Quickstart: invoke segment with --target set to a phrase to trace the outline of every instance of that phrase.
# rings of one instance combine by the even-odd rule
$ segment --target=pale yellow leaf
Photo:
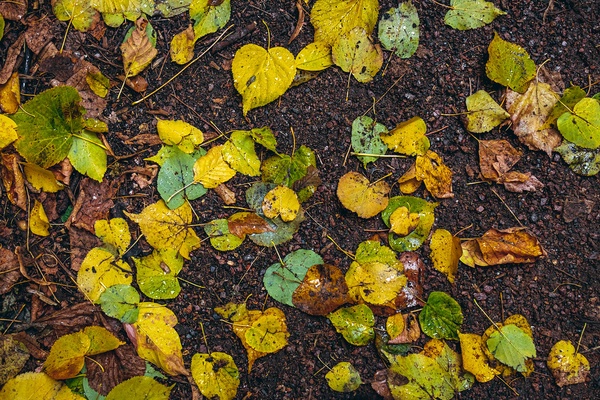
[[[434,152],[429,150],[422,156],[417,156],[415,165],[416,173],[416,179],[423,181],[428,191],[436,198],[450,198],[454,197],[452,190],[452,171],[443,162],[440,156]]]
[[[420,217],[418,213],[411,213],[407,207],[403,206],[397,208],[390,216],[390,230],[396,234],[400,236],[406,236],[410,233],[419,225],[420,221]]]
[[[296,193],[291,189],[285,186],[277,186],[266,194],[262,204],[262,208],[264,215],[268,218],[273,218],[280,216],[282,220],[287,222],[292,221],[296,218],[300,208],[300,204]]]
[[[190,154],[200,146],[204,140],[203,132],[199,129],[188,123],[181,120],[159,120],[157,123],[157,130],[160,138],[165,144],[177,146],[185,153]]]
[[[340,38],[332,47],[332,60],[337,65],[345,72],[349,72],[360,82],[365,83],[371,81],[380,69],[383,63],[383,53],[378,43],[374,44],[365,30],[361,27],[357,27],[343,35]]]
[[[325,69],[334,64],[331,57],[331,47],[325,43],[321,42],[313,42],[304,47],[298,54],[296,57],[296,66],[298,69],[310,71],[320,71]]]
[[[6,147],[16,140],[18,139],[16,131],[17,124],[11,119],[5,115],[0,115],[0,150]]]
[[[381,134],[382,141],[387,145],[389,149],[398,153],[411,156],[418,155],[423,155],[429,150],[430,144],[429,139],[425,136],[427,129],[425,122],[422,118],[416,116],[406,121],[403,121],[390,131]]]
[[[361,27],[366,31],[368,35],[372,34],[378,17],[379,5],[377,0],[317,0],[314,5],[311,12],[310,18],[315,30],[315,42],[325,42],[331,46],[335,44],[340,37],[351,30],[356,27]]]
[[[203,156],[196,161],[193,168],[194,172],[194,181],[201,183],[206,189],[218,187],[217,186],[226,182],[235,176],[236,171],[231,168],[224,159],[222,153],[223,145],[213,147]]]

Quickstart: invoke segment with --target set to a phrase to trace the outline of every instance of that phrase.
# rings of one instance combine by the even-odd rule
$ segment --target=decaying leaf
[[[279,98],[290,87],[296,72],[296,66],[293,54],[283,47],[274,47],[267,50],[255,44],[248,44],[237,50],[232,63],[232,69],[235,89],[242,95],[243,111],[244,116],[252,109],[265,105]]]
[[[331,369],[325,376],[329,387],[335,391],[344,393],[351,392],[359,388],[362,383],[363,383],[358,372],[350,362],[341,362],[332,367]]]
[[[553,375],[558,386],[561,387],[568,385],[582,383],[586,382],[590,380],[590,365],[588,360],[580,353],[578,353],[573,345],[570,341],[561,340],[553,345],[547,359],[547,364]]]
[[[419,253],[406,251],[400,255],[399,260],[403,265],[404,269],[404,274],[407,278],[407,283],[398,296],[395,301],[397,307],[401,309],[409,308],[419,305],[423,305],[422,299],[424,298],[423,293],[423,282],[425,270],[425,265],[418,254]]]
[[[247,212],[239,212],[230,216],[227,220],[229,232],[234,235],[240,238],[245,238],[245,235],[268,232],[272,232],[273,228],[269,225],[267,221],[255,213]]]
[[[158,52],[156,49],[156,40],[154,31],[146,18],[141,17],[137,20],[134,28],[130,31],[130,35],[125,40],[120,47],[122,54],[124,67],[127,77],[135,76],[142,72],[152,61],[156,56]]]
[[[407,280],[403,273],[403,268],[401,263],[397,261],[391,263],[376,261],[371,261],[360,263],[355,261],[351,265],[346,274],[346,281],[352,297],[356,301],[363,301],[370,304],[384,306],[389,305],[393,305],[396,298],[400,293],[406,284]]]
[[[435,291],[430,293],[427,302],[419,315],[419,320],[422,331],[430,337],[437,339],[450,339],[457,340],[460,327],[463,322],[463,317],[462,310],[458,302],[449,295],[443,292]]]
[[[419,42],[419,26],[420,22],[417,9],[410,1],[406,1],[399,4],[398,8],[392,8],[383,15],[378,26],[378,37],[385,49],[392,51],[400,58],[409,58],[416,52]]]
[[[493,228],[488,231],[480,238],[463,241],[461,244],[463,248],[463,253],[461,260],[464,264],[474,267],[475,265],[482,266],[496,265],[514,263],[529,263],[534,262],[538,258],[547,254],[537,239],[521,227],[514,227],[504,230],[498,230]]]
[[[82,32],[86,32],[91,28],[93,24],[98,22],[100,17],[99,13],[92,6],[91,2],[88,0],[58,0],[53,3],[53,11],[55,16],[61,21],[68,21],[72,24],[74,28]]]
[[[421,334],[421,330],[417,319],[413,313],[407,314],[401,314],[402,318],[404,322],[404,328],[398,335],[394,336],[390,335],[390,339],[388,342],[389,345],[396,344],[403,344],[416,342],[420,338]]]
[[[419,225],[420,221],[420,217],[418,213],[410,212],[407,207],[403,206],[393,211],[390,217],[390,231],[400,236],[406,236],[412,232]]]
[[[444,20],[447,25],[459,30],[466,30],[480,28],[492,22],[496,17],[507,14],[503,11],[496,8],[492,2],[481,0],[451,0],[450,6],[451,8],[446,14]]]
[[[30,356],[25,346],[17,340],[15,340],[14,335],[4,335],[0,336],[0,357],[3,361],[0,367],[0,385],[4,385],[8,381],[16,376],[25,365]],[[0,249],[0,254],[4,249]]]
[[[228,220],[224,219],[215,219],[204,225],[204,231],[210,239],[211,244],[216,250],[223,251],[228,251],[233,250],[241,245],[246,236],[240,237],[229,232]]]
[[[230,400],[235,397],[240,382],[239,375],[239,371],[232,357],[226,353],[218,352],[213,352],[209,354],[194,354],[191,364],[191,371],[193,378],[201,392],[205,397],[211,399],[217,397],[221,400]]]
[[[351,211],[356,212],[360,218],[370,218],[376,215],[387,207],[389,201],[388,196],[390,189],[389,185],[384,181],[379,181],[372,184],[366,177],[356,172],[349,172],[340,178],[337,190],[337,195],[343,206]]]
[[[332,60],[337,65],[345,72],[351,73],[358,82],[365,83],[371,81],[380,69],[383,63],[383,53],[379,44],[374,44],[365,29],[361,27],[356,27],[341,36],[339,40],[334,43],[332,47]]]
[[[0,110],[7,114],[13,114],[17,112],[21,103],[19,73],[15,71],[10,77],[6,83],[0,85]],[[0,140],[0,148],[5,147],[2,144],[2,140]],[[4,118],[8,119],[5,115]],[[3,136],[1,133],[0,137]],[[1,127],[0,131],[2,131]]]
[[[561,155],[563,159],[575,173],[585,176],[592,176],[600,172],[600,150],[598,149],[592,150],[586,149],[576,146],[576,145],[565,140],[562,145],[558,146],[553,150]]]
[[[346,341],[356,346],[362,346],[366,345],[374,339],[375,335],[373,327],[375,323],[375,319],[372,311],[366,304],[359,304],[354,306],[342,308],[328,315],[327,317],[335,327],[337,332],[342,334]]]
[[[535,64],[531,59],[527,51],[518,45],[504,40],[496,32],[493,39],[488,47],[489,60],[486,64],[486,75],[493,81],[501,84],[519,93],[525,93],[528,83],[535,77],[536,69]]]
[[[376,161],[379,158],[375,155],[380,155],[385,154],[386,146],[382,141],[380,135],[388,132],[387,129],[383,124],[379,123],[367,116],[360,116],[353,121],[352,126],[352,132],[351,141],[353,150],[358,153],[371,154],[375,156],[364,155],[359,155],[358,157],[362,162],[365,169],[368,163]]]
[[[466,105],[468,113],[465,115],[466,125],[466,129],[471,132],[478,133],[488,132],[511,116],[499,105],[495,101],[485,90],[480,90],[466,98]]]
[[[333,46],[341,36],[347,33],[356,27],[362,27],[368,35],[371,35],[377,21],[379,4],[377,0],[317,0],[313,6],[310,17],[312,23],[315,29],[315,41],[324,42],[331,46]]]
[[[0,250],[0,295],[4,295],[12,290],[14,284],[18,281],[21,276],[19,269],[19,265],[17,257],[13,252],[7,249],[2,247]]]
[[[459,260],[462,255],[462,249],[460,239],[454,236],[448,231],[444,229],[437,229],[433,234],[430,243],[431,254],[430,255],[434,268],[446,275],[450,283],[454,283],[455,277],[458,270],[458,266]]]
[[[342,305],[349,301],[348,292],[348,288],[343,274],[339,268],[333,265],[327,264],[315,264],[308,269],[301,283],[294,291],[292,295],[292,302],[295,307],[311,315],[327,315]]]
[[[454,197],[452,190],[452,172],[449,167],[446,166],[440,156],[436,153],[430,150],[429,150],[423,155],[417,155],[415,166],[415,175],[416,179],[424,182],[425,186],[432,196],[439,198],[450,198]]]

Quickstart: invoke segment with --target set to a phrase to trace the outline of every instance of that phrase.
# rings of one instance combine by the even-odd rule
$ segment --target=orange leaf
[[[294,292],[292,296],[292,302],[296,307],[305,312],[312,315],[327,315],[342,305],[349,301],[348,292],[348,288],[343,273],[336,266],[325,264],[318,264],[309,268],[301,284]]]

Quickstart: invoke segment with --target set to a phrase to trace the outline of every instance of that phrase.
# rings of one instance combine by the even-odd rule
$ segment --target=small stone
[[[487,295],[484,293],[474,293],[473,296],[476,300],[481,301],[483,301],[487,299]]]
[[[485,210],[483,206],[480,206],[475,210],[480,213],[484,211]]]

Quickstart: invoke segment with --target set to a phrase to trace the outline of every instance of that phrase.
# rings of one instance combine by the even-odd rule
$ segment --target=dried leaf
[[[414,343],[420,338],[421,334],[421,330],[418,323],[417,319],[413,313],[407,314],[401,314],[404,321],[404,328],[402,332],[389,340],[387,344],[397,344]]]
[[[147,19],[142,17],[137,20],[135,26],[130,32],[130,36],[121,44],[120,49],[122,53],[124,69],[128,77],[135,76],[144,70],[148,66],[158,53],[151,37],[154,33],[152,28]]]
[[[482,266],[506,264],[511,263],[529,263],[534,262],[538,258],[545,255],[546,253],[535,237],[528,233],[522,227],[515,227],[504,230],[490,229],[480,238],[464,241],[461,243],[463,250],[462,262],[472,267],[476,265]]]
[[[30,356],[25,346],[15,339],[13,335],[5,335],[0,336],[0,359],[2,359],[2,363],[0,365],[0,385],[4,385],[8,381],[16,376],[25,365]],[[0,254],[1,252],[6,249],[0,249]]]
[[[327,315],[342,305],[349,301],[348,292],[348,288],[343,274],[338,267],[328,264],[317,264],[310,267],[307,271],[300,285],[294,291],[292,295],[292,304],[299,309],[311,315]]]
[[[425,304],[420,300],[423,299],[423,281],[425,270],[425,265],[417,253],[413,252],[403,252],[400,256],[399,260],[403,264],[404,270],[404,274],[407,278],[407,283],[398,296],[395,301],[396,307],[403,309]]]
[[[6,294],[11,291],[14,285],[19,279],[21,275],[19,271],[19,263],[16,255],[12,252],[5,248],[0,248],[0,295]]]
[[[558,386],[561,387],[568,385],[588,382],[590,379],[590,365],[588,360],[581,353],[577,353],[576,349],[570,341],[561,340],[553,345],[547,359],[547,364],[553,375]]]
[[[19,75],[18,72],[14,72],[10,77],[6,83],[0,85],[0,110],[7,114],[13,114],[17,112],[19,108],[21,100],[20,91]],[[3,140],[0,140],[0,148],[6,147],[2,145]],[[1,132],[5,129],[0,129]],[[4,136],[1,133],[0,136]],[[9,118],[3,117],[7,119]]]
[[[436,198],[450,198],[454,197],[452,190],[452,171],[443,162],[440,156],[435,152],[428,150],[423,156],[417,155],[415,167],[415,175],[416,179],[423,181],[428,191]]]
[[[264,219],[255,213],[247,212],[240,212],[232,215],[227,220],[230,233],[240,238],[244,238],[247,234],[251,234],[269,232],[273,232],[274,230]]]

